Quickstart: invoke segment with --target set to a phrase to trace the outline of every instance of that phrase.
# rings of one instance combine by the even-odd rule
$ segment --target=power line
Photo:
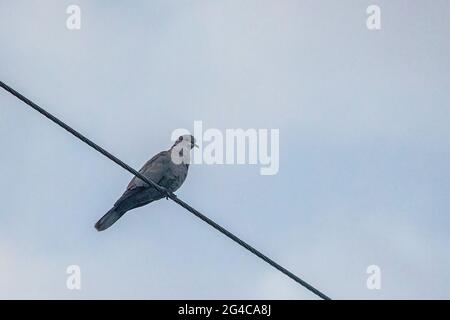
[[[107,151],[77,131],[30,100],[1,81],[0,82],[0,86],[26,104],[79,139],[105,156],[120,166],[156,189],[167,197],[187,210],[214,228],[234,241],[272,266],[324,300],[332,300],[329,297],[314,287],[291,272],[268,257],[224,228],[189,205],[177,197],[176,195],[165,188],[160,186],[137,171]]]

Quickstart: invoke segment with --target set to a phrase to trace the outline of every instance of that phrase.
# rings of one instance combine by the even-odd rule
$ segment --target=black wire
[[[111,160],[123,168],[128,171],[159,191],[166,196],[214,228],[234,241],[272,266],[324,300],[331,300],[328,296],[323,293],[271,259],[236,236],[232,233],[187,204],[176,196],[175,194],[160,186],[137,171],[116,157],[57,118],[27,98],[4,83],[0,81],[0,86],[7,91],[49,119]]]

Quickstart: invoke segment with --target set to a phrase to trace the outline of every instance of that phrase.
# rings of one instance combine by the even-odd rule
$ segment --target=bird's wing
[[[158,183],[163,177],[165,173],[169,167],[170,156],[167,150],[159,153],[149,160],[138,172],[142,174],[153,182]],[[126,191],[141,187],[146,187],[149,185],[137,177],[134,177],[130,182]]]

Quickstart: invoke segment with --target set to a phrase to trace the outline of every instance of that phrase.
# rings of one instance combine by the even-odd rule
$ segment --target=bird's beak
[[[199,148],[199,146],[198,145],[194,143],[194,147]]]

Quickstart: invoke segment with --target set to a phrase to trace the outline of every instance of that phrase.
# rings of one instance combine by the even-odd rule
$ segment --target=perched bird
[[[195,143],[194,137],[190,135],[183,135],[178,138],[174,144],[169,150],[160,152],[148,161],[139,171],[142,175],[164,188],[169,192],[174,192],[182,185],[186,178],[188,172],[190,157],[190,150],[194,147],[198,147]],[[137,177],[135,176],[130,182],[126,190],[109,211],[94,225],[98,231],[102,231],[108,228],[113,224],[128,211],[135,208],[140,207],[167,196]]]

